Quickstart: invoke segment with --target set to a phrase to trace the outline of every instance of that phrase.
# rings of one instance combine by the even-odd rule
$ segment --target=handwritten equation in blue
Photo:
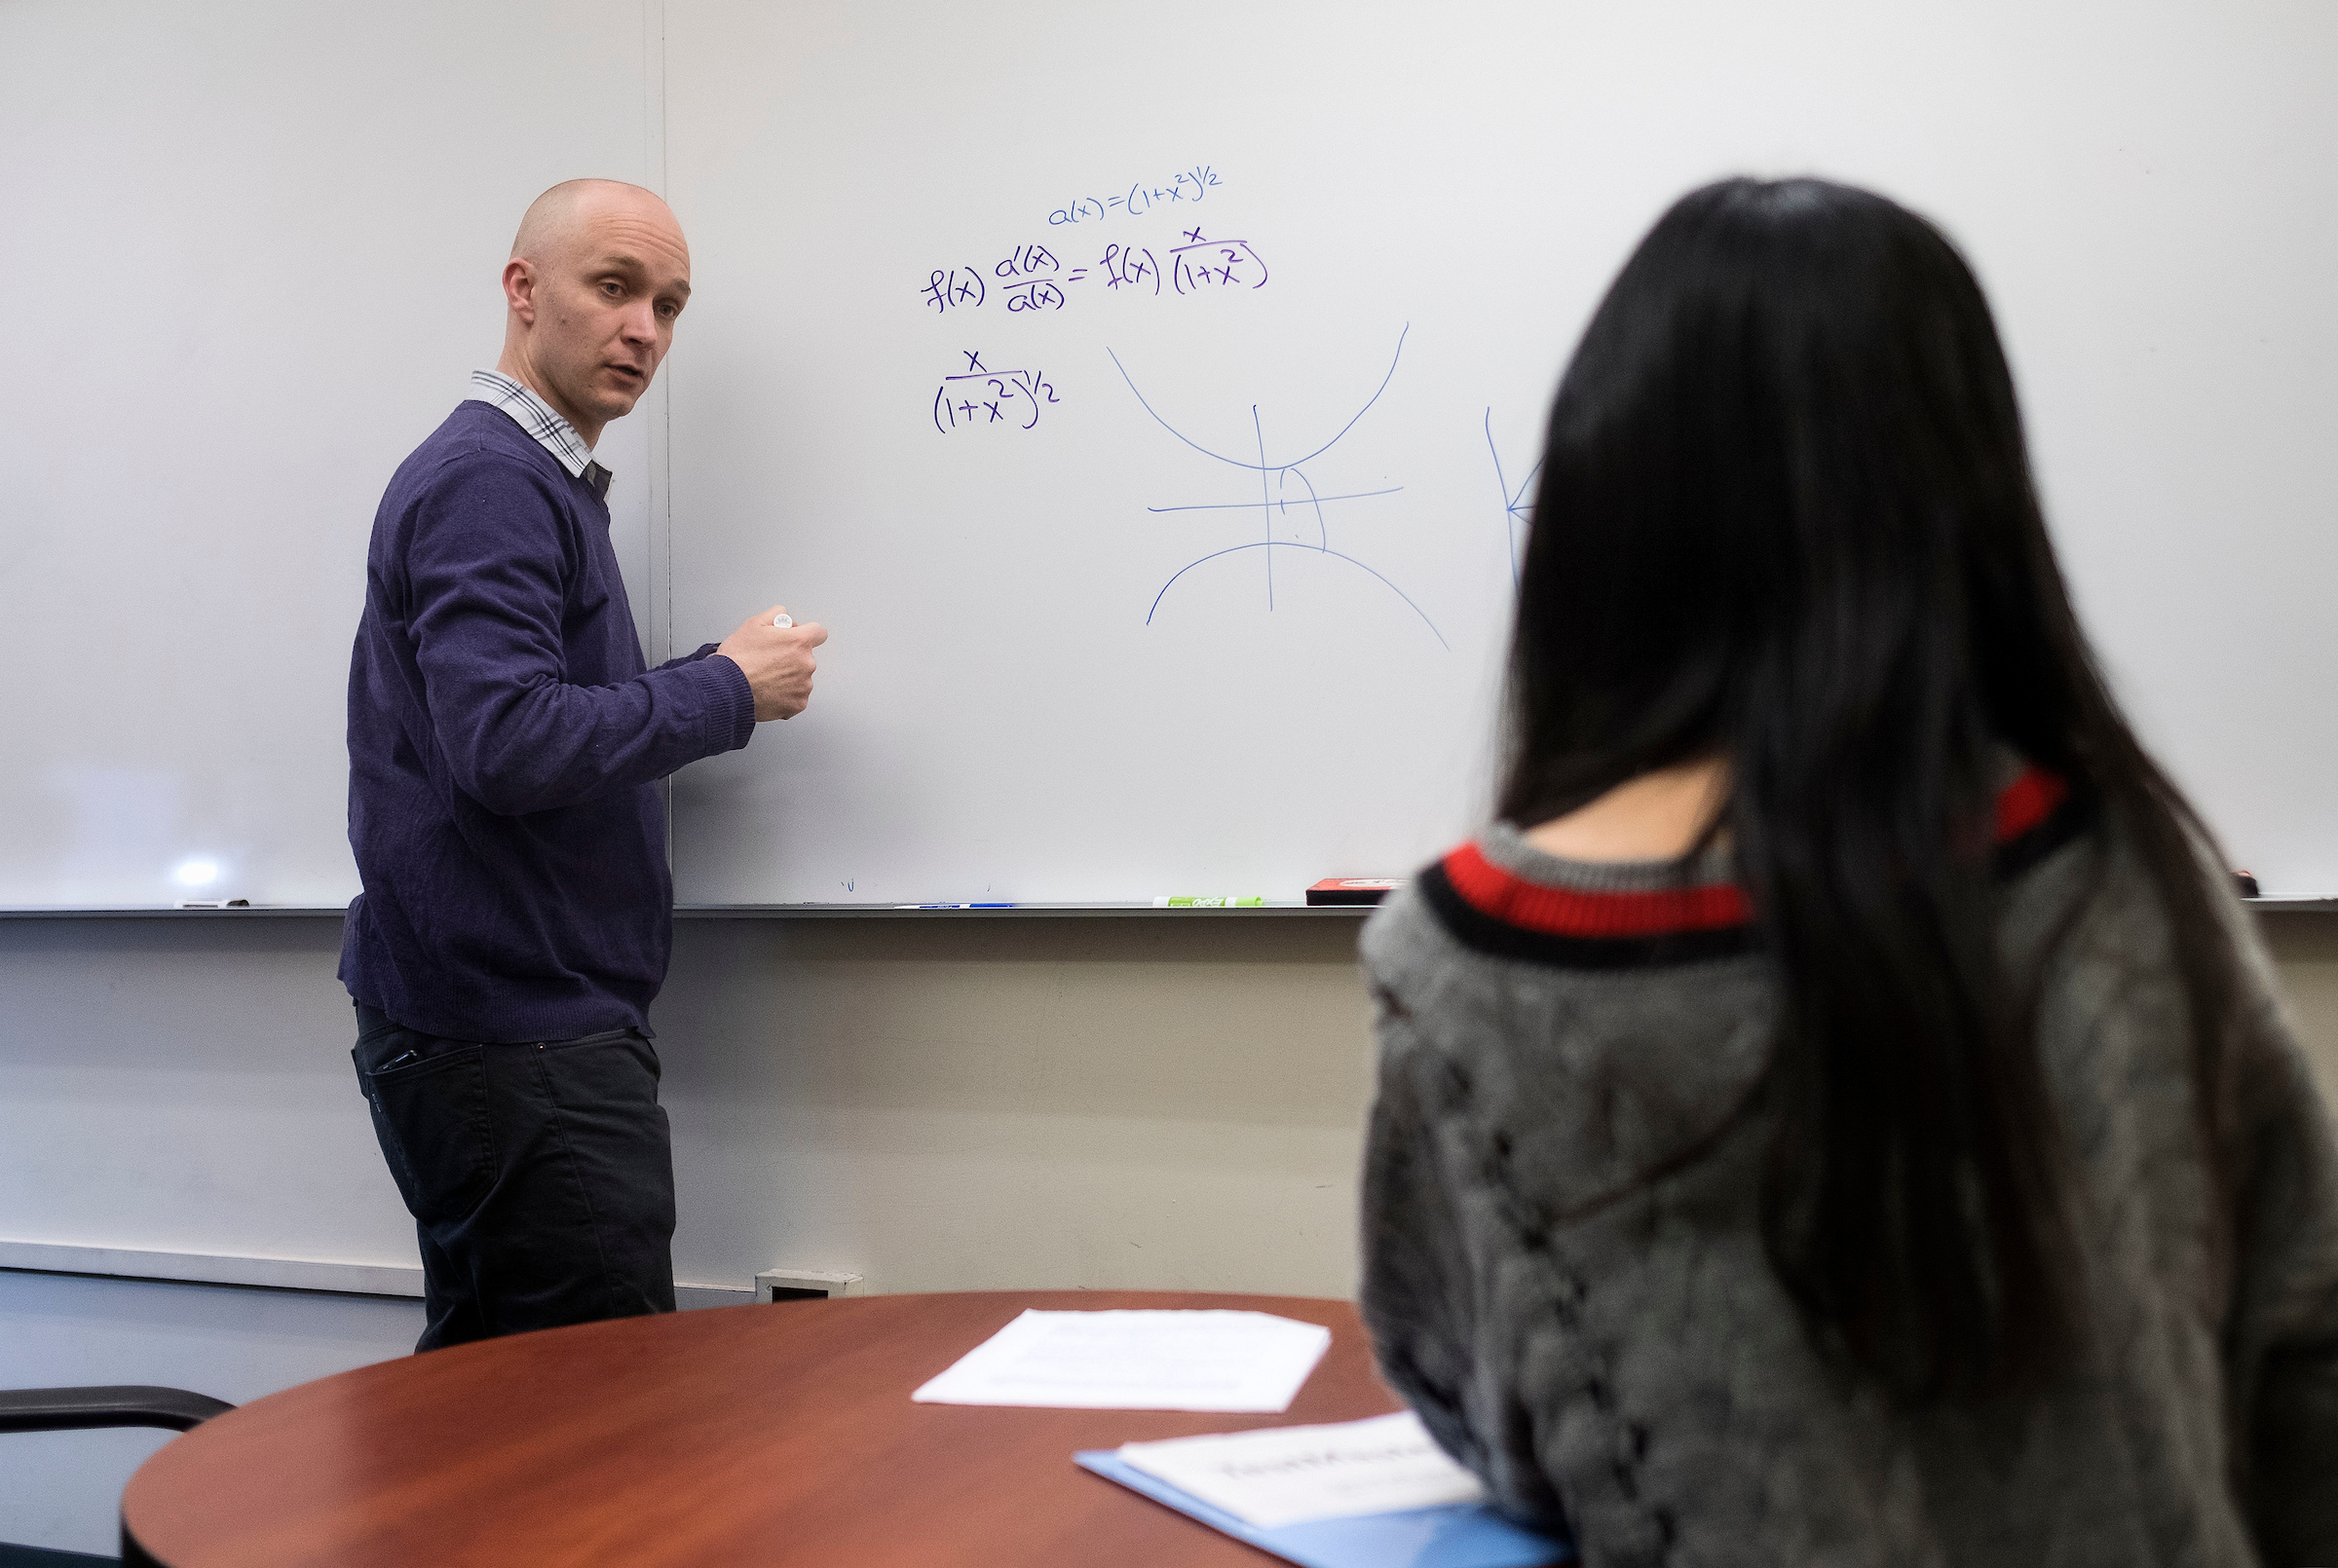
[[[1198,225],[1183,232],[1183,243],[1158,253],[1151,247],[1108,243],[1091,265],[1069,266],[1045,244],[1022,244],[988,267],[933,268],[920,293],[926,307],[939,314],[982,308],[997,296],[1009,314],[1063,310],[1075,293],[1095,292],[1079,285],[1098,282],[1102,292],[1157,297],[1167,292],[1180,296],[1253,290],[1263,287],[1271,276],[1265,261],[1248,240],[1210,239]]]
[[[932,402],[935,429],[945,434],[962,429],[984,429],[999,426],[1029,430],[1037,425],[1042,408],[1060,402],[1057,392],[1041,372],[1024,369],[993,371],[982,364],[981,351],[961,351],[966,368],[943,378]]]
[[[1123,193],[1107,198],[1083,197],[1050,212],[1048,223],[1057,226],[1102,220],[1112,215],[1142,216],[1156,206],[1199,202],[1223,181],[1211,166],[1201,165],[1179,172],[1165,183],[1135,181]]]

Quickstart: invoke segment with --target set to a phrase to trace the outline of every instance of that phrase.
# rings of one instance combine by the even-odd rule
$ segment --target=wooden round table
[[[1129,1441],[1263,1426],[1357,1419],[1400,1407],[1377,1376],[1353,1306],[1331,1299],[1164,1292],[1064,1291],[899,1295],[718,1309],[542,1331],[366,1366],[260,1399],[171,1440],[132,1475],[123,1500],[124,1556],[178,1568],[457,1568],[481,1564],[706,1568],[783,1563],[1047,1568],[1121,1563],[1156,1568],[1254,1568],[1276,1560],[1075,1466],[1073,1452]],[[1333,1346],[1283,1415],[962,1407],[912,1403],[911,1392],[1027,1309],[1142,1308],[1248,1308],[1331,1326]]]

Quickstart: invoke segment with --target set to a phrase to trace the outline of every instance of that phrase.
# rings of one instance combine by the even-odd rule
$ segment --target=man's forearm
[[[466,713],[439,711],[440,739],[459,787],[498,814],[515,815],[572,805],[666,776],[689,763],[744,745],[753,728],[753,699],[743,676],[728,660],[680,660],[617,686],[591,688],[546,680],[481,696]]]

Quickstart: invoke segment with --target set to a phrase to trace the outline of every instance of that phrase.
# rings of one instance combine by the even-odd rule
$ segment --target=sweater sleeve
[[[714,643],[706,643],[691,653],[667,660],[656,667],[659,672],[680,669],[706,659],[717,651],[718,645]]]
[[[2330,1114],[2290,1027],[2262,947],[2249,930],[2244,933],[2244,972],[2254,993],[2234,1048],[2231,1182],[2234,1251],[2233,1302],[2227,1339],[2232,1393],[2246,1449],[2240,1479],[2258,1544],[2269,1568],[2338,1562],[2338,1148],[2334,1148]]]
[[[693,657],[611,686],[570,685],[563,660],[564,574],[572,569],[557,502],[531,468],[493,454],[471,454],[447,464],[419,503],[405,545],[406,615],[434,728],[455,784],[493,812],[515,815],[575,804],[660,778],[698,759],[742,746],[753,731],[752,696],[742,672],[728,658]]]
[[[1362,1179],[1360,1305],[1385,1379],[1411,1405],[1437,1442],[1484,1482],[1490,1497],[1502,1511],[1540,1529],[1566,1533],[1565,1512],[1534,1451],[1530,1420],[1518,1402],[1498,1359],[1482,1342],[1497,1328],[1473,1245],[1449,1123],[1458,1068],[1419,1036],[1409,1004],[1378,973],[1373,974],[1379,1067]]]

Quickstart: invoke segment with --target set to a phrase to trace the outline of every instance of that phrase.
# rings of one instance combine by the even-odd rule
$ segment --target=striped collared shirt
[[[573,426],[523,384],[495,370],[480,368],[471,372],[471,396],[500,409],[550,454],[572,476],[584,479],[605,500],[613,474],[593,459],[592,450],[584,445]]]

